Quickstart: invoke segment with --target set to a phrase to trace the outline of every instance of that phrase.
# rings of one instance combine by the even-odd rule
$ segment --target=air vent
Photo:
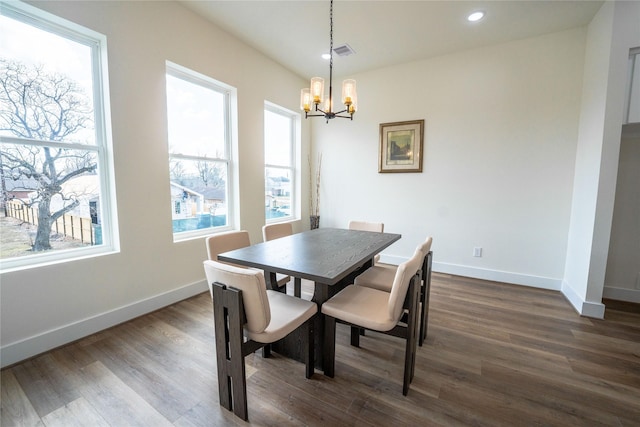
[[[348,56],[355,53],[355,52],[348,44],[344,44],[333,49],[335,53],[339,56]]]

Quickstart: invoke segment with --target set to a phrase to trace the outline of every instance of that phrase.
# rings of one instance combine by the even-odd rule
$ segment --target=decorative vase
[[[310,229],[315,229],[319,228],[319,226],[320,216],[316,215],[311,215],[310,218]]]

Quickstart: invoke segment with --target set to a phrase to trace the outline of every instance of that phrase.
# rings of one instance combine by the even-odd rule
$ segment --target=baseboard
[[[583,299],[570,287],[566,281],[562,281],[562,285],[561,292],[579,314],[583,316],[599,319],[604,319],[605,306],[600,302],[590,302]]]
[[[116,309],[60,327],[26,339],[5,345],[0,350],[0,360],[2,368],[32,357],[52,349],[77,340],[124,322],[167,306],[206,291],[207,287],[206,281],[202,280],[152,297],[147,299],[138,301]]]
[[[493,270],[439,262],[433,262],[433,271],[438,272],[493,281],[520,285],[559,291],[561,288],[561,280],[552,278],[497,270]]]
[[[432,270],[435,272],[455,275],[493,281],[560,291],[562,283],[561,279],[557,279],[545,277],[495,270],[485,269],[448,263],[436,262],[432,262]],[[407,258],[382,254],[379,262],[398,265],[407,260]]]
[[[635,303],[640,303],[640,290],[632,289],[620,288],[605,286],[603,290],[603,298],[606,298],[619,301],[623,301]]]

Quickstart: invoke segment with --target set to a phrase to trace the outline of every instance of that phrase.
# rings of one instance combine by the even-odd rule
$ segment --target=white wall
[[[296,111],[299,91],[305,81],[173,2],[31,2],[35,6],[107,35],[116,184],[120,231],[121,253],[4,274],[1,278],[1,357],[3,366],[205,290],[202,260],[207,257],[203,238],[173,244],[172,238],[165,108],[165,61],[169,60],[238,88],[240,189],[241,207],[240,226],[249,230],[253,241],[261,241],[261,226],[264,222],[263,128],[263,108],[265,99]],[[309,131],[303,122],[303,147],[309,147]]]
[[[401,233],[402,239],[385,251],[383,260],[398,262],[410,256],[417,244],[430,234],[434,237],[434,270],[560,290],[565,265],[584,61],[585,29],[581,28],[406,64],[357,75],[360,109],[353,121],[315,122],[312,129],[314,149],[323,153],[321,225],[341,227],[351,219],[384,221],[385,231]],[[426,121],[423,174],[378,174],[379,123],[421,119]],[[474,247],[483,247],[483,256],[477,259],[472,256]]]
[[[620,150],[620,157],[615,198],[610,244],[605,278],[604,297],[609,298],[640,303],[640,124],[624,126]]]
[[[563,283],[563,292],[580,313],[594,317],[604,317],[604,307],[602,300],[613,212],[624,104],[629,49],[640,44],[640,2],[605,2],[588,27],[587,43],[578,145],[567,258]]]

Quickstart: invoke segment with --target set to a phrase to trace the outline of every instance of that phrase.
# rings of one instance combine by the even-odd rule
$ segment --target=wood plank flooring
[[[440,274],[433,274],[428,339],[418,351],[415,377],[408,396],[402,396],[403,340],[369,331],[361,340],[361,348],[350,347],[348,329],[338,324],[335,378],[326,378],[318,370],[310,380],[305,380],[304,365],[276,354],[264,360],[259,352],[247,357],[249,424],[264,426],[304,425],[313,426],[625,426],[640,426],[640,307],[608,301],[605,321],[579,317],[560,293]],[[232,426],[248,424],[218,405],[211,299],[205,293],[5,369],[1,373],[1,426]]]

